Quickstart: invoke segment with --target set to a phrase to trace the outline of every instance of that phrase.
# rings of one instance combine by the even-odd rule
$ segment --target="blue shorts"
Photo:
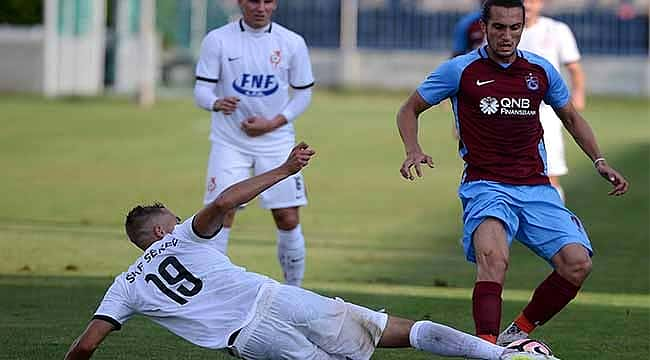
[[[551,259],[560,249],[569,244],[577,243],[583,245],[589,252],[589,256],[593,255],[592,247],[586,231],[578,217],[565,207],[556,189],[549,185],[512,185],[489,181],[476,181],[462,184],[458,192],[463,208],[464,233],[462,241],[467,261],[476,262],[472,237],[474,232],[485,219],[490,217],[498,219],[503,223],[507,234],[508,247],[515,238],[549,263]]]

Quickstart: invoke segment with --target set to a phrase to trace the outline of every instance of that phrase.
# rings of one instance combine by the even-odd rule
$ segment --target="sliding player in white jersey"
[[[454,329],[428,321],[413,321],[388,315],[336,299],[327,298],[301,288],[280,284],[265,276],[250,272],[235,265],[212,245],[221,229],[227,212],[250,200],[271,186],[295,174],[307,165],[314,151],[302,142],[294,148],[286,162],[272,170],[229,187],[213,201],[184,222],[161,204],[136,207],[128,214],[125,225],[128,238],[144,252],[127,271],[117,276],[105,295],[88,327],[71,346],[65,358],[69,360],[89,359],[110,332],[119,329],[132,315],[141,314],[195,345],[213,349],[225,349],[235,357],[252,360],[369,359],[377,347],[413,347],[440,355],[496,360],[553,359],[545,356],[518,352],[495,345]]]
[[[571,100],[576,110],[581,111],[585,108],[585,83],[584,74],[580,62],[580,55],[575,38],[571,30],[565,23],[540,15],[545,0],[525,0],[526,22],[519,46],[519,49],[535,53],[545,58],[559,71],[563,65],[569,73],[571,88]],[[541,103],[539,116],[544,130],[544,140],[547,156],[548,175],[552,185],[556,188],[564,201],[564,193],[560,183],[559,177],[568,174],[568,169],[565,157],[562,123],[549,104]]]
[[[208,204],[229,186],[250,176],[265,172],[281,164],[295,143],[293,121],[309,106],[314,82],[307,46],[301,36],[271,21],[271,16],[277,5],[277,0],[238,0],[244,18],[211,31],[204,38],[196,71],[195,100],[200,107],[212,112],[212,123],[210,135],[211,147],[208,163],[204,203]],[[278,256],[287,284],[300,286],[305,272],[305,243],[299,219],[299,207],[306,205],[307,201],[303,176],[299,173],[274,186],[261,195],[261,207],[271,210],[277,228]],[[235,213],[234,209],[224,220],[224,226],[215,245],[225,254]],[[288,94],[292,87],[292,97]]]

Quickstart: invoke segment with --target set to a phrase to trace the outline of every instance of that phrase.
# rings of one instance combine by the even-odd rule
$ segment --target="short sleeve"
[[[417,89],[417,91],[422,98],[430,105],[436,105],[443,100],[452,96],[458,91],[460,80],[461,71],[455,63],[455,59],[449,60],[442,64],[425,79]]]
[[[213,240],[221,229],[220,227],[215,233],[210,236],[205,237],[198,235],[194,229],[193,224],[194,219],[196,215],[194,215],[175,227],[172,234],[176,238],[188,240],[198,242],[204,242]]]
[[[122,275],[118,275],[115,279],[113,283],[107,291],[103,299],[95,313],[92,319],[98,319],[106,321],[110,323],[114,326],[115,330],[119,330],[128,319],[134,315],[135,311],[129,300],[125,283]]]
[[[543,68],[545,68],[548,78],[548,84],[549,84],[547,92],[544,97],[544,102],[554,108],[557,109],[564,107],[569,102],[570,98],[568,87],[562,78],[560,74],[552,65],[549,64]]]
[[[559,53],[559,60],[561,64],[566,64],[573,63],[579,61],[581,57],[577,44],[575,37],[569,26],[563,23],[559,23],[557,29],[558,35],[557,33],[556,38],[560,40]]]
[[[196,78],[197,80],[215,83],[220,79],[221,61],[221,55],[220,42],[212,34],[208,34],[203,40],[196,68]]]
[[[307,46],[303,38],[299,36],[296,45],[295,51],[290,61],[289,76],[289,82],[291,86],[296,89],[304,89],[313,86],[314,80],[311,63]]]

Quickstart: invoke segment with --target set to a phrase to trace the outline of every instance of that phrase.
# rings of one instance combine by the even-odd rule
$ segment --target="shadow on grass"
[[[74,277],[44,277],[0,276],[0,305],[4,309],[0,314],[0,346],[3,350],[3,359],[41,359],[62,358],[69,345],[84,328],[112,279],[108,278]],[[552,323],[541,328],[534,336],[548,342],[562,358],[581,358],[588,354],[591,359],[628,359],[647,358],[650,310],[646,309],[579,305],[572,305],[556,317]],[[96,359],[135,359],[139,358],[162,359],[229,359],[221,353],[199,348],[173,335],[154,323],[141,317],[136,317],[126,324],[122,330],[111,335],[96,354]],[[428,319],[446,324],[467,332],[473,332],[469,300],[424,298],[415,296],[358,294],[354,292],[336,293],[323,292],[327,296],[339,296],[351,302],[375,309],[385,308],[390,314],[413,319]],[[372,359],[432,359],[430,355],[410,350],[379,350]],[[504,316],[514,316],[524,303],[505,301],[504,306]]]

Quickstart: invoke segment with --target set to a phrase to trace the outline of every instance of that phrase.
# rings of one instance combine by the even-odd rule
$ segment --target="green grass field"
[[[61,359],[71,342],[82,331],[111,280],[138,256],[138,250],[127,241],[122,230],[123,217],[136,203],[160,200],[184,218],[201,206],[210,119],[189,100],[163,100],[150,110],[142,110],[122,99],[58,100],[4,95],[0,99],[0,169],[0,307],[0,359]],[[432,109],[422,117],[420,135],[424,150],[434,157],[436,169],[427,169],[424,178],[414,183],[401,180],[398,170],[404,155],[393,116],[407,93],[339,93],[318,91],[308,112],[297,121],[298,135],[319,152],[305,173],[311,203],[300,213],[309,251],[305,286],[322,293],[415,319],[428,318],[472,332],[471,297],[474,269],[464,259],[459,242],[461,223],[456,190],[462,165],[451,135],[451,115],[445,107]],[[647,359],[650,355],[650,246],[650,128],[648,99],[590,98],[586,114],[609,161],[631,181],[631,191],[623,198],[607,197],[608,185],[596,174],[590,163],[570,140],[567,145],[571,174],[563,179],[570,208],[580,216],[590,234],[596,252],[593,273],[576,300],[533,336],[547,341],[562,359]],[[125,325],[122,331],[112,334],[95,356],[99,359],[224,359],[228,356],[195,347],[139,316]],[[279,279],[281,275],[275,257],[275,233],[271,217],[254,203],[238,215],[229,251],[234,262]],[[521,246],[515,244],[504,297],[503,326],[514,317],[549,270],[546,264]],[[414,351],[378,350],[375,359],[430,359],[435,357]]]

